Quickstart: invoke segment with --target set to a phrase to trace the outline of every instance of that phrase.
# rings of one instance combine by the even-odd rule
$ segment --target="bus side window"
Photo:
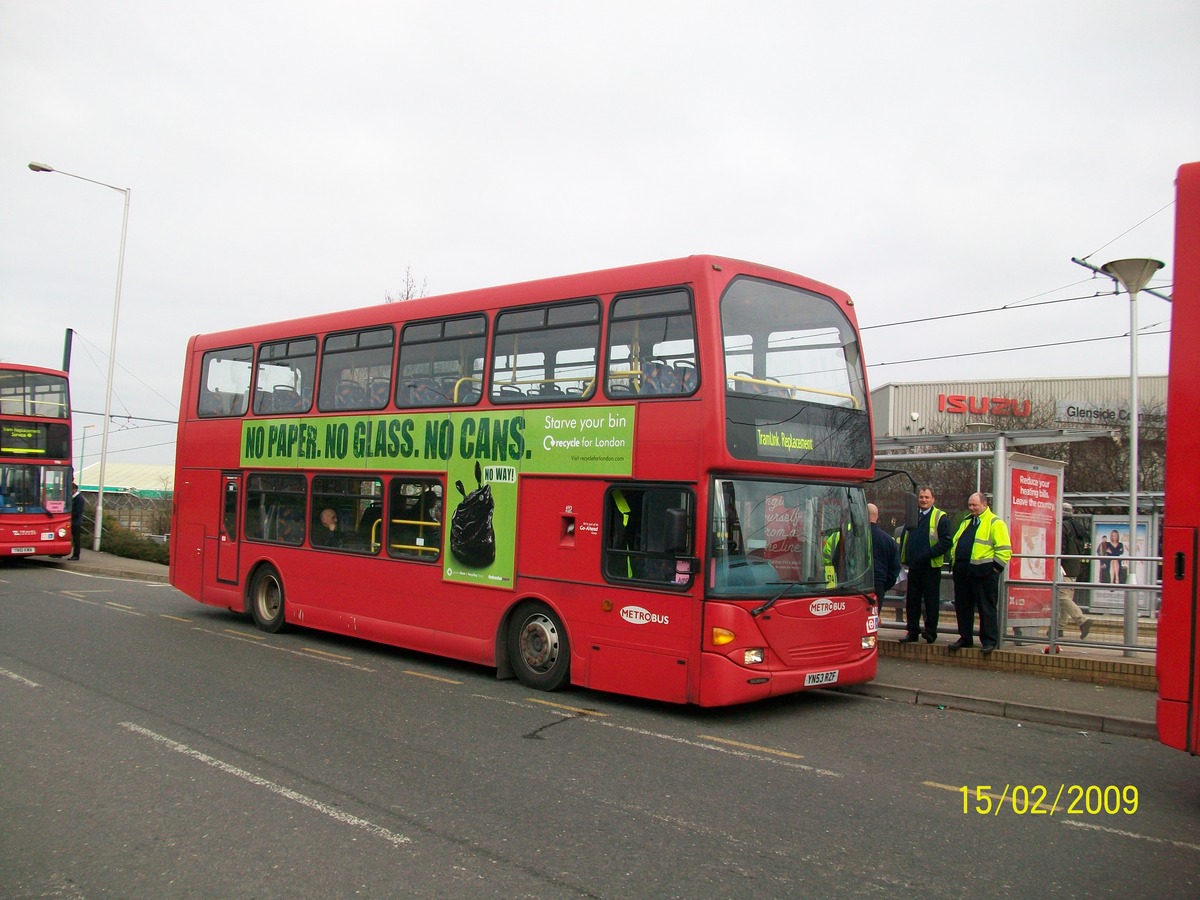
[[[604,574],[611,579],[678,585],[685,585],[690,582],[694,498],[690,489],[665,486],[618,485],[609,491],[606,507]]]

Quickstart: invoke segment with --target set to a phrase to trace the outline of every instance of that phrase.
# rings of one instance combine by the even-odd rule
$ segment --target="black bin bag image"
[[[454,557],[466,566],[481,568],[488,566],[495,560],[495,537],[493,525],[494,500],[489,485],[483,485],[481,480],[482,472],[478,460],[475,465],[475,474],[478,487],[467,494],[461,481],[456,481],[455,485],[463,499],[456,508],[451,518],[450,550]]]

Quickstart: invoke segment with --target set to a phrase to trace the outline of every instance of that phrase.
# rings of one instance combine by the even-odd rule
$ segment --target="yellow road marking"
[[[743,749],[766,753],[790,759],[803,759],[804,756],[777,749],[730,740],[708,735],[698,735],[699,739],[711,741]]]
[[[403,670],[404,674],[454,685],[462,685],[464,682],[443,677],[433,675],[413,670]]]
[[[584,715],[594,717],[608,717],[606,714],[593,710],[565,705],[552,702],[536,698],[527,698],[527,702],[535,703]]]
[[[106,601],[106,605],[120,609],[128,611],[133,609],[133,607],[111,601]]]
[[[186,623],[192,621],[189,619],[175,616],[167,614],[160,614],[160,617],[166,618],[175,621],[182,622]]]
[[[347,661],[352,660],[352,657],[332,653],[314,648],[305,647],[300,649],[307,653],[315,654],[335,659],[345,660]]]
[[[238,637],[260,641],[266,641],[265,637],[256,633],[226,628],[224,632]]]

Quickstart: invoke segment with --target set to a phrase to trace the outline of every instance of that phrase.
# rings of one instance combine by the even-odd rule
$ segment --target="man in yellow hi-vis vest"
[[[899,640],[903,643],[916,642],[922,634],[928,643],[933,644],[937,638],[939,620],[941,579],[944,556],[950,549],[952,541],[949,519],[942,510],[936,507],[934,493],[926,486],[918,492],[919,517],[916,526],[905,529],[900,540],[900,562],[908,567],[908,580],[906,596],[906,635]],[[920,628],[922,611],[924,614],[924,632]]]
[[[957,623],[960,639],[948,647],[952,651],[973,647],[974,610],[979,612],[979,630],[982,653],[991,653],[999,644],[998,607],[998,578],[1012,557],[1011,539],[1006,523],[991,511],[980,493],[973,493],[968,500],[969,516],[962,521],[954,537],[951,553]]]

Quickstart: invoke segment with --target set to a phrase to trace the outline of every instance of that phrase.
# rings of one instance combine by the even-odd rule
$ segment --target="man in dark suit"
[[[80,556],[85,500],[76,483],[72,483],[71,516],[71,530],[73,554],[67,559],[72,560],[79,560]]]
[[[900,541],[901,560],[908,568],[908,583],[906,599],[906,635],[899,640],[903,643],[916,642],[922,636],[930,645],[936,641],[939,620],[941,575],[945,554],[951,547],[953,537],[948,516],[935,506],[935,499],[931,489],[925,486],[918,493],[919,516],[917,525],[904,531]],[[924,615],[924,631],[920,630],[922,611]]]

